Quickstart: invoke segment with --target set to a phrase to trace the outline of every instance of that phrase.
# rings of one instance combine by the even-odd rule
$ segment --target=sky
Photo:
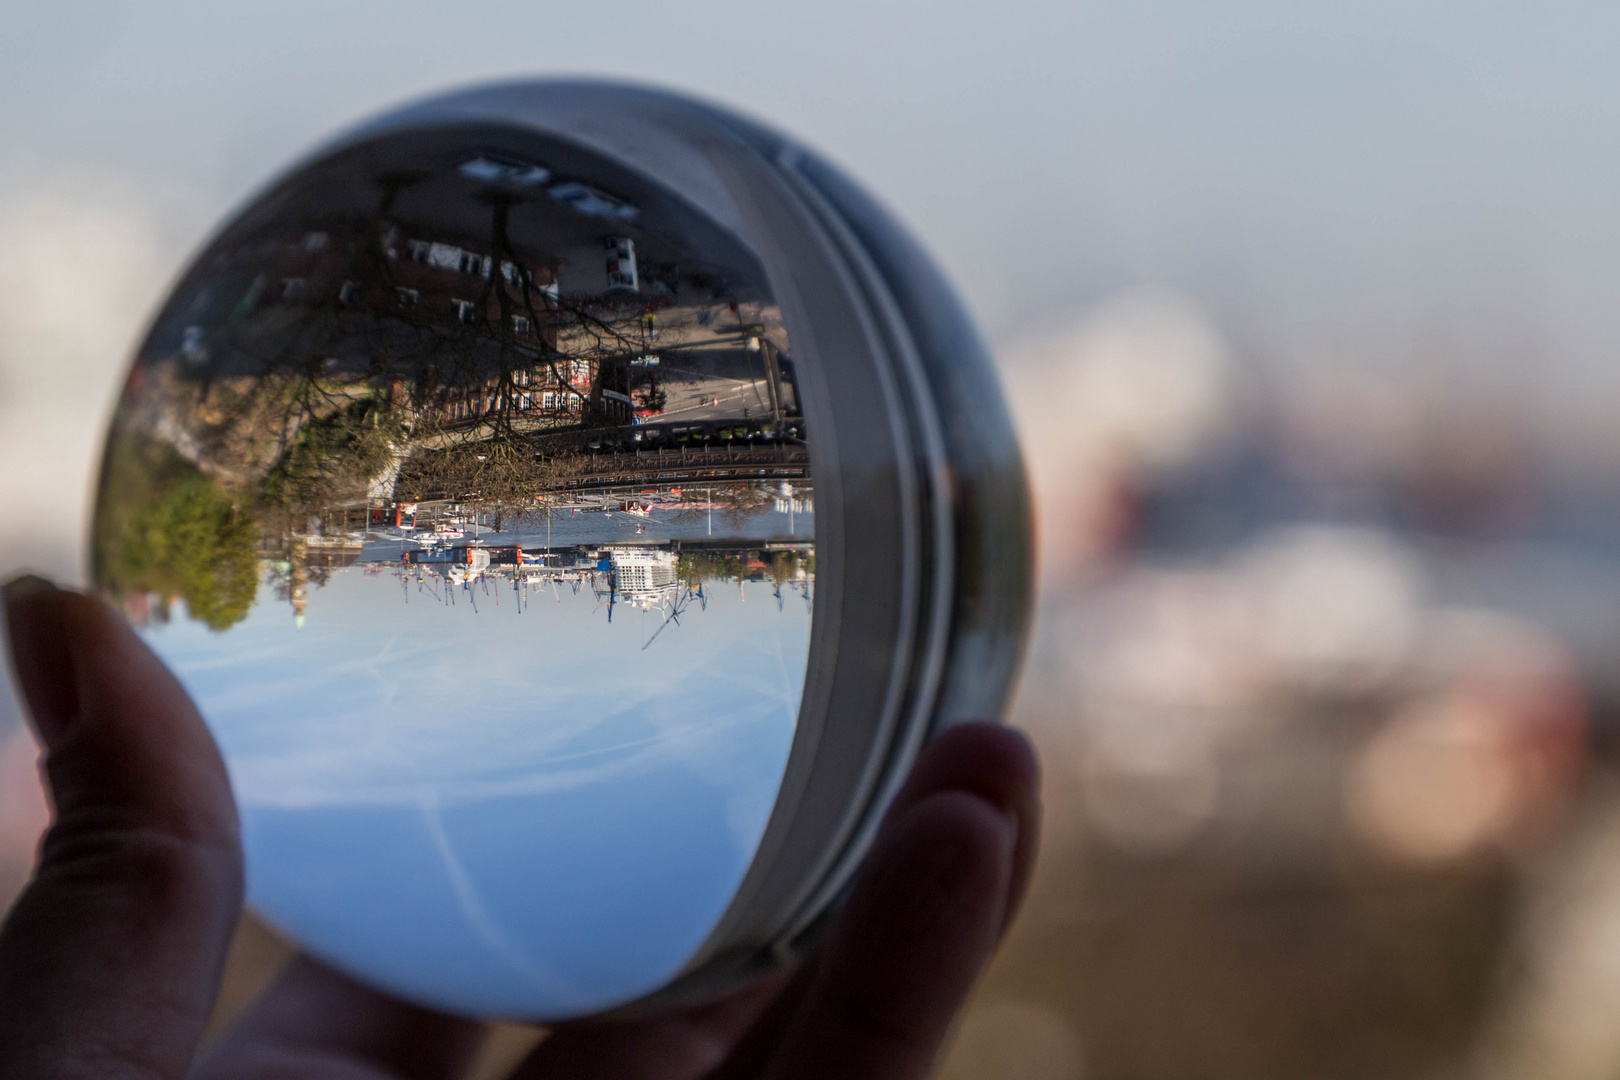
[[[746,870],[773,804],[796,722],[808,648],[809,608],[796,593],[778,609],[767,586],[714,585],[646,648],[663,615],[618,605],[612,623],[590,589],[531,590],[521,615],[508,582],[449,592],[350,567],[310,593],[304,625],[264,586],[246,621],[220,634],[179,615],[145,635],[199,704],[223,750],[243,817],[250,900],[269,919],[322,956],[415,999],[475,1014],[549,1018],[599,1009],[657,987],[683,964],[718,919]]]
[[[1606,254],[1620,224],[1609,190],[1618,151],[1606,137],[1620,111],[1620,77],[1610,62],[1620,25],[1613,5],[1439,2],[1297,5],[1278,0],[1154,0],[1133,4],[1010,2],[753,4],[620,2],[607,11],[553,3],[236,5],[69,1],[0,15],[0,131],[13,184],[28,187],[67,171],[129,182],[174,219],[167,226],[188,248],[217,217],[317,139],[377,109],[438,88],[515,74],[592,73],[658,83],[710,96],[777,123],[840,160],[910,221],[942,257],[992,332],[1012,331],[1131,284],[1173,285],[1278,320],[1277,350],[1319,325],[1351,329],[1358,316],[1430,300],[1478,314],[1498,291],[1534,290],[1531,327],[1590,342],[1607,318],[1592,310],[1615,280]]]

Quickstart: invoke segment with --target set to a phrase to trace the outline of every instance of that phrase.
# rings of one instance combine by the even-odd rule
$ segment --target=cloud
[[[160,298],[172,270],[173,254],[164,241],[156,212],[124,185],[109,180],[89,181],[67,178],[19,191],[0,193],[0,314],[0,362],[11,385],[27,388],[27,397],[68,394],[88,377],[108,384],[126,360],[145,321]]]
[[[0,460],[7,462],[6,499],[14,519],[29,521],[29,527],[0,539],[0,572],[30,566],[70,580],[80,578],[88,495],[107,409],[135,341],[170,278],[177,251],[165,237],[160,214],[130,183],[109,177],[55,176],[0,190]]]
[[[434,604],[403,604],[395,583],[342,570],[316,597],[320,616],[295,632],[267,588],[246,621],[222,635],[185,621],[149,631],[149,639],[193,694],[219,738],[244,807],[411,806],[428,790],[445,805],[556,791],[575,791],[592,801],[659,770],[681,769],[734,806],[736,834],[750,849],[772,804],[797,716],[808,646],[808,611],[742,602],[728,593],[693,611],[651,651],[641,651],[649,620],[632,615],[609,626],[589,593],[530,608],[524,620]]]

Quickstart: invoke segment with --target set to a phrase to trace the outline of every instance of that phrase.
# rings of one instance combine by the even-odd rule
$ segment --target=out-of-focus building
[[[1042,611],[1015,717],[1038,742],[1047,776],[1045,838],[1030,902],[983,986],[942,1075],[967,1080],[988,1060],[1016,1075],[1158,1079],[1226,1077],[1587,1078],[1620,1071],[1620,978],[1604,926],[1620,926],[1620,895],[1612,865],[1620,819],[1615,753],[1620,733],[1620,456],[1587,425],[1552,423],[1463,364],[1414,372],[1348,362],[1260,365],[1198,304],[1137,292],[1099,305],[1073,326],[1009,349],[1008,381],[1031,473],[1042,535]],[[1004,1016],[1028,1035],[1004,1039],[991,1021]]]

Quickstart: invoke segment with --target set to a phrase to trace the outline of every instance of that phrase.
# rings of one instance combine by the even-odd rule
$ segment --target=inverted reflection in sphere
[[[172,295],[133,367],[108,446],[96,524],[96,573],[198,700],[226,756],[243,814],[253,903],[308,948],[401,994],[470,1011],[551,1016],[593,1011],[653,990],[675,974],[709,934],[748,868],[772,808],[797,721],[815,595],[814,496],[791,342],[756,256],[724,228],[646,179],[559,141],[466,126],[356,144],[286,180],[216,239]]]

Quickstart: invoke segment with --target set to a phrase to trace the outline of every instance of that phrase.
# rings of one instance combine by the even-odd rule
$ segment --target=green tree
[[[143,591],[184,599],[188,615],[218,632],[245,619],[256,595],[258,581],[257,548],[259,529],[253,514],[216,483],[169,448],[145,440],[119,439],[109,449],[96,516],[94,540],[95,576],[100,589],[115,597]]]
[[[779,552],[771,558],[769,564],[769,572],[774,582],[779,585],[796,578],[801,562],[797,553]]]

